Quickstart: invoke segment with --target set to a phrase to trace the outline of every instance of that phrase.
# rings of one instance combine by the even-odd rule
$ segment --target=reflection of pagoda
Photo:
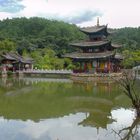
[[[115,120],[114,121],[111,117],[111,112],[109,109],[108,112],[104,112],[101,110],[96,109],[95,111],[90,110],[92,111],[90,113],[89,111],[89,116],[86,116],[88,117],[78,124],[85,126],[90,126],[98,128],[96,129],[102,128],[106,129],[108,124],[110,124],[114,122]]]
[[[99,18],[97,21],[97,25],[92,27],[82,28],[80,30],[87,35],[88,35],[89,39],[86,41],[78,43],[74,43],[70,45],[77,48],[79,48],[79,51],[74,53],[66,54],[65,57],[71,58],[76,67],[74,70],[74,72],[78,73],[87,72],[91,73],[98,72],[108,73],[109,72],[119,72],[120,70],[120,59],[121,61],[120,55],[116,55],[116,49],[122,47],[118,45],[113,44],[112,46],[111,41],[108,40],[107,37],[109,34],[107,30],[107,26],[106,25],[100,26],[99,23]]]

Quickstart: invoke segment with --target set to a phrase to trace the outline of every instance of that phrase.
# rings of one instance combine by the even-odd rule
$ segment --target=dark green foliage
[[[55,54],[55,58],[53,55],[53,62],[57,62],[57,64],[47,64],[50,66],[45,66],[46,67],[52,68],[56,68],[58,69],[62,67],[60,65],[64,64],[64,68],[72,68],[73,66],[71,62],[68,64],[69,61],[61,60],[59,60],[63,54],[75,51],[70,45],[69,47],[69,43],[74,42],[81,40],[86,39],[86,37],[83,33],[79,31],[78,27],[75,25],[66,23],[62,21],[50,20],[49,20],[42,18],[35,17],[33,18],[18,18],[8,19],[1,21],[0,22],[0,48],[1,52],[4,51],[17,51],[22,55],[34,56],[36,57],[32,57],[37,61],[35,61],[36,65],[40,68],[44,67],[44,66],[46,62],[45,55],[49,56],[47,55],[45,50],[53,50]],[[112,39],[112,42],[123,45],[122,49],[119,50],[121,53],[122,51],[126,58],[125,60],[122,64],[127,68],[129,68],[138,64],[139,64],[140,56],[139,57],[140,47],[140,27],[138,28],[130,28],[112,29],[114,33],[110,36],[110,39]],[[46,58],[50,60],[51,60],[52,55]],[[128,50],[128,52],[125,51]]]
[[[140,50],[140,26],[139,28],[132,28],[128,27],[126,28],[117,29],[113,30],[114,32],[111,37],[111,38],[114,43],[118,43],[123,45],[122,51],[123,50],[127,50],[125,49],[133,51],[135,50],[139,50],[138,49]]]
[[[124,61],[123,59],[122,64],[124,67],[125,68],[131,68],[135,66],[140,65],[140,50],[134,51],[126,50],[125,49],[122,53],[124,57]]]
[[[79,29],[75,26],[77,25],[72,25],[61,21],[49,20],[41,18],[33,17],[35,18],[18,18],[8,19],[1,21],[0,22],[0,47],[1,51],[18,51],[19,54],[33,57],[35,61],[35,66],[38,68],[60,69],[64,68],[68,68],[68,69],[72,67],[72,63],[70,62],[67,64],[64,59],[60,59],[63,54],[67,52],[72,52],[73,48],[69,46],[69,43],[73,41],[84,39],[85,35],[79,31]],[[50,54],[54,54],[55,55],[50,55]]]
[[[128,28],[114,29],[113,32],[114,32],[110,38],[111,38],[113,43],[122,44],[123,47],[119,50],[118,51],[123,54],[124,58],[123,62],[122,60],[122,66],[123,64],[124,68],[131,68],[135,66],[140,65],[140,27],[138,28],[134,28],[126,27]]]
[[[16,49],[16,43],[12,41],[9,39],[2,39],[4,40],[0,40],[0,52],[4,52],[15,51]]]
[[[50,48],[56,51],[57,54],[61,54],[63,53],[72,51],[72,48],[68,45],[71,41],[83,39],[85,37],[83,33],[81,33],[75,25],[68,24],[61,21],[49,20],[41,18],[33,17],[35,18],[28,18],[30,19],[24,18],[20,18],[8,19],[1,21],[0,22],[0,39],[10,38],[12,40],[16,42],[17,46],[17,50],[22,54],[23,51],[26,50],[29,52],[36,50],[39,48]]]

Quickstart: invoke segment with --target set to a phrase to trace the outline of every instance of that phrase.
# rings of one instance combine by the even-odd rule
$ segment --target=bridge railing
[[[45,69],[47,70],[41,69],[42,70],[39,69],[35,70],[37,69],[33,69],[31,70],[24,70],[23,73],[48,73],[52,74],[50,73],[56,74],[60,74],[58,73],[63,74],[71,74],[72,72],[72,70],[67,70],[63,69],[59,70],[56,70],[52,69],[54,70],[49,70]]]

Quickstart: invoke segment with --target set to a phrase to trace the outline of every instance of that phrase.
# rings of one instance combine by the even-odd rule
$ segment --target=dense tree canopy
[[[65,53],[67,51],[71,51],[71,49],[68,44],[70,42],[74,40],[84,39],[84,34],[81,33],[75,25],[68,24],[61,21],[50,20],[34,17],[36,18],[28,18],[30,19],[24,18],[20,18],[8,19],[1,21],[0,22],[0,38],[1,40],[9,38],[17,43],[17,49],[21,54],[24,49],[25,49],[29,52],[33,50],[39,49],[42,48],[50,48],[56,51],[57,54],[61,53]]]
[[[134,28],[126,27],[128,28],[114,29],[113,32],[114,32],[111,37],[111,38],[113,42],[122,44],[123,46],[122,50],[127,50],[125,49],[129,50],[133,50],[132,51],[136,50],[140,50],[140,27],[138,28]]]
[[[2,21],[0,21],[0,50],[3,51],[17,51],[22,55],[27,55],[33,57],[38,68],[54,68],[58,69],[67,67],[69,68],[73,67],[71,62],[67,59],[62,59],[61,57],[64,53],[73,51],[75,50],[71,47],[69,45],[70,42],[77,41],[84,39],[86,37],[83,33],[79,31],[78,27],[75,25],[66,23],[62,21],[50,20],[49,20],[42,18],[35,17],[33,18],[20,18],[6,19]],[[124,60],[122,64],[126,67],[131,67],[135,65],[139,64],[140,56],[139,57],[140,51],[140,27],[138,28],[132,28],[112,29],[113,33],[110,37],[110,38],[114,43],[118,43],[123,45],[123,48],[119,51],[123,53],[126,59]]]

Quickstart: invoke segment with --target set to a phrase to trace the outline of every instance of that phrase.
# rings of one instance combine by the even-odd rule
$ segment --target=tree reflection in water
[[[113,131],[120,139],[121,140],[140,140],[140,136],[139,133],[140,133],[138,128],[140,127],[139,125],[140,123],[140,118],[138,117],[136,117],[130,126],[122,128],[122,129],[117,132],[118,131],[113,130]]]

